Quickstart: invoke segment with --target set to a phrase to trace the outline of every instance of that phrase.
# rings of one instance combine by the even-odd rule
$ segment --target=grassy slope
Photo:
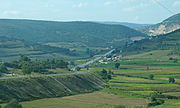
[[[24,55],[28,56],[32,58],[51,58],[55,57],[61,59],[73,58],[78,57],[76,58],[80,57],[79,55],[74,53],[75,52],[70,51],[69,48],[58,47],[54,46],[50,46],[46,45],[36,44],[22,40],[14,39],[15,38],[1,37],[0,35],[0,59],[10,60],[15,59],[17,59],[20,55]]]
[[[155,58],[153,60],[151,57],[147,56],[144,55],[144,58],[134,58],[134,56],[131,57],[131,60],[127,60],[123,61],[120,62],[121,65],[119,69],[114,69],[115,62],[110,62],[109,64],[105,65],[106,64],[99,65],[94,68],[90,68],[90,71],[93,72],[101,71],[103,68],[109,70],[107,69],[111,69],[114,73],[114,75],[112,78],[108,83],[110,87],[105,88],[101,91],[97,93],[84,94],[61,98],[53,98],[34,101],[24,102],[22,103],[25,108],[29,106],[31,107],[38,108],[44,107],[44,105],[51,106],[49,107],[56,108],[60,107],[65,108],[67,107],[72,108],[115,108],[114,104],[119,101],[119,104],[126,105],[130,105],[134,106],[141,105],[146,105],[149,101],[150,94],[156,91],[160,91],[165,96],[175,96],[180,98],[179,91],[180,93],[180,66],[179,68],[180,62],[174,63],[173,61],[169,60],[159,60]],[[171,99],[163,98],[166,102],[162,105],[156,106],[153,108],[178,108],[179,106],[179,100],[177,99]],[[169,84],[168,82],[168,78],[171,77],[175,77],[176,83],[174,84]],[[148,78],[151,73],[155,76],[153,80],[148,79]],[[163,52],[162,54],[161,52],[159,56],[163,56]],[[105,103],[109,105],[104,105]]]
[[[118,96],[110,94],[100,92],[96,92],[94,93],[84,94],[72,96],[62,97],[64,98],[58,98],[44,99],[28,102],[22,102],[23,107],[26,108],[45,108],[43,107],[48,106],[50,108],[60,108],[58,107],[65,108],[102,108],[111,108],[109,107],[115,108],[112,106],[117,105],[119,105],[120,104],[132,106],[139,105],[146,105],[146,101],[138,99],[132,99],[122,98]]]
[[[95,90],[100,90],[103,85],[104,84],[93,75],[89,74],[82,74],[80,75],[74,75],[60,76],[56,76],[55,78],[62,83],[72,91],[73,92],[70,92],[66,89],[58,82],[52,78],[50,77],[42,77],[32,78],[24,79],[26,78],[18,79],[0,80],[0,93],[1,91],[0,98],[1,102],[5,102],[13,98],[15,98],[21,101],[25,101],[30,100],[45,98],[60,97],[69,95],[74,94],[82,93],[91,92]]]
[[[123,97],[127,98],[144,99],[148,99],[151,93],[155,91],[159,91],[163,93],[163,95],[168,96],[176,96],[180,98],[179,96],[180,88],[180,66],[179,68],[180,62],[174,63],[173,61],[165,59],[155,58],[151,56],[147,55],[144,54],[142,59],[141,57],[142,53],[141,55],[134,55],[126,57],[124,57],[124,59],[131,58],[130,60],[122,61],[119,63],[121,64],[120,69],[115,69],[114,67],[115,63],[114,62],[110,63],[107,65],[101,65],[100,67],[91,69],[93,72],[100,71],[104,68],[108,70],[109,69],[111,69],[115,74],[113,78],[109,82],[110,88],[104,88],[103,92],[117,95]],[[178,108],[179,106],[179,100],[175,99],[168,99],[164,98],[165,102],[163,105],[155,106],[158,108]],[[169,84],[168,82],[168,78],[170,77],[174,77],[177,83],[173,84]],[[152,74],[155,76],[154,80],[149,80],[148,77]],[[159,53],[159,50],[158,52],[158,56],[160,57],[164,56],[164,53]],[[155,51],[153,55],[156,53]]]
[[[160,57],[160,56],[157,55],[161,55],[161,56],[162,57],[168,56],[170,57],[174,57],[172,56],[178,57],[180,54],[179,52],[180,48],[180,43],[179,45],[180,39],[180,30],[177,30],[177,31],[170,33],[166,35],[160,36],[156,38],[149,40],[143,40],[130,45],[129,47],[124,49],[123,54],[126,55],[134,55],[138,56],[136,54],[142,55],[138,57],[145,56],[143,57],[148,57],[149,54],[149,58],[151,55],[151,58],[156,58]],[[162,55],[162,54],[164,54],[163,56]],[[154,54],[156,55],[153,55]]]

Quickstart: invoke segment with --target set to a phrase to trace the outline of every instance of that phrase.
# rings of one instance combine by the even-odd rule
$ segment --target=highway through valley
[[[57,76],[70,75],[85,74],[89,72],[73,72],[71,73],[65,73],[53,74],[49,74],[35,75],[26,75],[20,76],[6,77],[0,77],[0,80],[12,79],[25,78],[37,77],[41,77],[45,76],[50,77]],[[112,49],[112,50],[106,53],[105,54],[98,57],[94,58],[91,60],[85,63],[75,66],[72,70],[74,70],[75,71],[77,67],[84,68],[82,67],[88,66],[88,65],[93,63],[101,59],[102,58],[107,56],[111,54],[115,49]]]

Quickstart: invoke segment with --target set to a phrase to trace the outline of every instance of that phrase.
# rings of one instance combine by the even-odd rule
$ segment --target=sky
[[[175,14],[180,13],[180,0],[0,0],[0,19],[28,19],[39,20],[62,21],[106,21],[127,22],[145,24],[153,24],[158,23]]]

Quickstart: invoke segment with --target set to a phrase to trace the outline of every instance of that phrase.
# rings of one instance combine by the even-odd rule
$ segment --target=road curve
[[[116,50],[114,49],[112,49],[112,50],[99,57],[93,59],[83,64],[78,65],[71,69],[74,71],[75,71],[77,67],[84,68],[82,67],[88,66],[88,65],[93,63],[99,60],[103,57],[105,57],[109,55],[114,51]]]

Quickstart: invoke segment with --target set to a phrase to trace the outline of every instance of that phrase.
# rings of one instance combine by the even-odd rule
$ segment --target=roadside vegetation
[[[25,56],[21,55],[23,56],[20,56],[19,60],[17,60],[9,62],[1,62],[0,65],[0,75],[3,76],[7,76],[9,75],[12,76],[25,75],[29,74],[27,75],[34,74],[48,74],[57,73],[53,70],[63,69],[67,71],[68,71],[68,67],[69,63],[65,61],[61,60],[52,59],[42,60],[31,60],[29,57]]]
[[[163,57],[159,59],[146,58],[140,59],[133,56],[128,57],[132,59],[127,59],[127,57],[123,57],[120,61],[109,61],[108,64],[103,64],[95,63],[89,66],[89,71],[93,74],[98,78],[100,78],[105,81],[108,85],[104,88],[97,92],[87,94],[83,94],[65,97],[61,98],[62,99],[56,98],[52,98],[33,101],[23,102],[21,103],[24,108],[42,108],[45,106],[49,106],[53,108],[65,107],[72,108],[145,108],[149,107],[156,108],[177,108],[179,107],[180,91],[180,66],[179,68],[180,63],[179,61],[175,62],[171,59],[163,59]],[[81,71],[84,71],[83,67]]]

